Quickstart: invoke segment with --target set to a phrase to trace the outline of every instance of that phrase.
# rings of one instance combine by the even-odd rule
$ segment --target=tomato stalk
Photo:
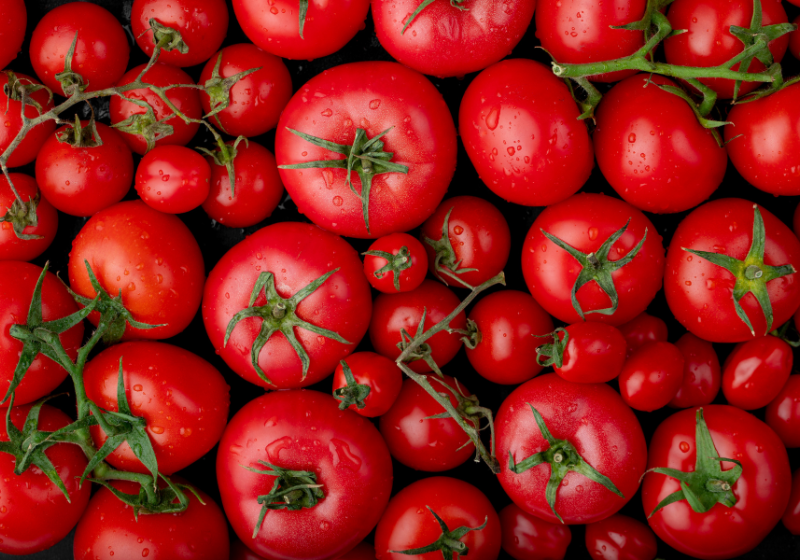
[[[409,269],[412,265],[409,248],[405,245],[400,248],[396,255],[385,251],[373,250],[367,251],[361,254],[383,258],[387,261],[387,264],[373,273],[376,278],[381,279],[386,273],[393,273],[393,282],[395,289],[399,292],[401,291],[400,282],[400,276],[402,271]]]
[[[479,531],[485,528],[488,522],[488,516],[485,518],[484,523],[477,527],[461,526],[451,531],[446,524],[441,518],[430,506],[426,506],[435,519],[441,529],[442,533],[432,544],[408,550],[391,550],[388,552],[409,555],[420,555],[432,552],[440,551],[444,560],[451,560],[467,556],[469,549],[465,542],[461,541],[470,531]]]
[[[347,385],[333,391],[333,395],[336,399],[340,400],[339,409],[344,410],[353,405],[362,410],[366,405],[365,400],[369,395],[371,391],[371,386],[357,383],[351,369],[344,359],[340,361]]]
[[[423,235],[423,241],[433,248],[435,254],[434,267],[434,273],[439,280],[448,285],[447,281],[442,277],[442,274],[458,282],[463,286],[473,290],[473,286],[461,279],[458,275],[469,272],[475,272],[479,270],[475,268],[460,268],[461,260],[456,260],[456,255],[449,238],[449,219],[454,207],[451,207],[444,218],[442,228],[442,234],[439,240],[434,240]]]

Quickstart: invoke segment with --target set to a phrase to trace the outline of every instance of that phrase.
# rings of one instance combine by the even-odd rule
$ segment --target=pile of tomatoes
[[[579,0],[98,0],[90,2],[1,0],[0,5],[0,165],[0,554],[35,558],[288,559],[613,559],[794,557],[800,553],[800,376],[792,375],[794,348],[800,345],[800,99],[798,7],[779,0],[629,0],[615,5]]]

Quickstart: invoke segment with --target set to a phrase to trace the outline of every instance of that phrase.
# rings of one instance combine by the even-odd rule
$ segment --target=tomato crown
[[[488,516],[486,516],[483,524],[477,527],[473,527],[461,526],[451,531],[448,529],[447,525],[435,511],[429,506],[426,507],[434,517],[442,530],[442,533],[438,539],[429,545],[417,548],[402,551],[394,550],[388,551],[391,553],[397,553],[407,555],[420,555],[432,552],[440,551],[444,560],[453,560],[456,553],[459,558],[467,555],[469,551],[468,546],[461,539],[472,531],[479,531],[485,528],[488,523]]]
[[[357,383],[351,369],[344,359],[339,362],[342,367],[346,382],[345,386],[333,391],[333,396],[340,401],[339,406],[339,410],[344,410],[355,404],[358,409],[363,409],[366,405],[365,399],[369,396],[371,389],[369,385]]]
[[[401,31],[401,34],[404,34],[407,28],[419,14],[423,10],[436,0],[424,0],[417,8],[406,21]],[[458,9],[462,11],[466,11],[469,9],[460,5],[467,0],[450,0],[451,6]]]
[[[475,268],[459,268],[462,260],[456,260],[456,255],[449,238],[449,219],[454,207],[451,207],[444,219],[442,227],[442,234],[441,238],[437,240],[433,240],[425,236],[423,238],[424,242],[433,248],[435,254],[434,269],[435,276],[446,285],[448,284],[441,274],[444,274],[450,278],[455,280],[465,287],[472,289],[474,287],[458,277],[458,275],[469,272],[475,272],[479,270]]]
[[[404,245],[399,250],[396,255],[385,251],[373,250],[366,251],[361,255],[366,255],[383,258],[388,263],[373,273],[376,278],[381,279],[386,274],[391,272],[393,275],[393,283],[396,291],[401,292],[400,281],[400,276],[402,271],[409,269],[412,265],[409,248]]]

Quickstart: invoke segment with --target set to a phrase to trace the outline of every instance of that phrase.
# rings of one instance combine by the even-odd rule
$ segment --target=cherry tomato
[[[721,371],[719,359],[711,343],[703,340],[690,333],[685,333],[675,344],[682,354],[685,361],[682,384],[668,405],[674,408],[685,408],[709,404],[715,399],[721,385]]]
[[[643,345],[626,361],[619,376],[619,387],[622,398],[628,405],[637,410],[651,412],[667,405],[676,395],[682,384],[683,380],[685,361],[683,354],[675,345],[667,342],[656,342]]]
[[[551,349],[542,353],[555,359],[554,353],[561,352],[562,363],[559,367],[557,360],[553,367],[554,371],[565,380],[582,383],[604,383],[617,377],[622,369],[626,359],[626,341],[620,331],[613,326],[594,322],[581,322],[569,326],[555,334],[563,346],[565,337],[569,337],[562,350]]]
[[[40,115],[39,110],[30,100],[34,101],[43,113],[50,111],[54,105],[46,90],[42,89],[31,89],[42,86],[39,82],[22,73],[5,71],[0,73],[0,106],[4,110],[2,118],[3,124],[0,128],[0,153],[4,153],[20,132],[23,126],[21,115],[21,103],[22,95],[19,89],[24,87],[28,90],[26,97],[30,99],[26,105],[24,114],[27,119],[33,119]],[[8,158],[7,166],[11,168],[25,165],[34,161],[40,149],[46,140],[56,128],[55,121],[47,120],[29,131]],[[11,86],[11,96],[7,90]]]
[[[135,187],[142,200],[151,207],[164,213],[175,214],[187,212],[201,205],[209,195],[211,171],[209,165],[203,157],[193,150],[182,146],[163,145],[157,147],[145,154],[137,169]]]
[[[390,293],[407,292],[415,289],[424,281],[428,266],[428,257],[425,249],[420,241],[406,233],[394,233],[382,237],[374,241],[364,255],[364,273],[371,286],[383,293]],[[389,262],[388,255],[395,256]]]
[[[363,400],[364,405],[362,409],[355,404],[350,404],[348,408],[362,416],[369,417],[381,416],[390,409],[400,393],[403,382],[402,374],[395,363],[381,355],[371,352],[357,352],[342,360],[350,370],[356,384],[369,387],[369,393]],[[339,363],[334,371],[333,384],[334,396],[336,397],[336,391],[348,386],[343,364]],[[337,397],[342,402],[341,398]]]
[[[622,324],[618,328],[625,338],[627,345],[627,350],[626,357],[630,357],[639,347],[648,342],[667,342],[668,334],[666,323],[661,319],[643,312],[626,323]]]
[[[776,432],[787,448],[793,448],[800,447],[800,375],[790,375],[777,397],[767,405],[765,419],[766,423]]]
[[[24,40],[27,20],[27,12],[24,0],[8,0],[0,5],[0,21],[7,22],[14,22],[13,25],[4,25],[0,33],[0,69],[4,69],[16,58]]]
[[[502,530],[502,549],[515,560],[563,560],[572,538],[569,526],[546,522],[537,517],[526,512],[513,503],[500,510],[499,517]]]
[[[40,196],[37,183],[31,176],[20,173],[9,173],[11,179],[19,195],[27,205],[39,196],[36,208],[37,225],[28,225],[22,231],[23,235],[40,237],[32,239],[20,239],[15,232],[11,221],[0,222],[0,260],[11,260],[30,261],[42,254],[50,245],[56,236],[58,224],[58,213],[48,201]],[[6,178],[3,174],[0,178],[0,216],[8,216],[13,204],[17,200],[8,183]]]
[[[657,544],[656,537],[647,525],[633,518],[618,513],[603,520],[587,525],[585,538],[586,546],[593,560],[653,560],[657,554]]]
[[[793,360],[792,348],[783,340],[775,336],[767,335],[744,343],[737,347],[726,362],[722,374],[722,391],[729,404],[747,410],[752,410],[766,406],[778,396],[788,380],[792,370]]]
[[[789,503],[782,518],[783,525],[794,535],[800,535],[800,469],[796,469],[792,477],[792,483]]]

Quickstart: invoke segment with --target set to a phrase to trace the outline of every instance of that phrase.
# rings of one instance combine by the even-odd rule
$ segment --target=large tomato
[[[21,88],[26,88],[28,101],[24,110],[24,114],[27,119],[35,119],[40,113],[45,113],[54,108],[53,101],[38,81],[24,74],[7,72],[0,72],[0,105],[3,109],[0,130],[0,153],[4,153],[20,132],[23,126],[21,115],[22,111],[22,97]],[[9,157],[7,163],[7,167],[17,167],[33,162],[44,142],[56,128],[55,121],[49,119],[29,131],[16,147]]]
[[[22,213],[18,204],[14,207],[17,200],[5,176],[0,176],[0,217],[12,218],[12,220],[0,223],[0,260],[14,260],[29,261],[37,257],[47,249],[56,237],[58,223],[58,212],[46,198],[41,197],[37,183],[33,177],[20,173],[10,173],[9,175],[18,193],[27,206],[27,211]],[[23,236],[36,236],[29,239],[21,239],[14,230],[13,221],[13,216],[9,215],[12,208],[19,216],[22,223],[29,223],[27,212],[37,197],[36,212],[37,225],[26,225],[22,231]]]

